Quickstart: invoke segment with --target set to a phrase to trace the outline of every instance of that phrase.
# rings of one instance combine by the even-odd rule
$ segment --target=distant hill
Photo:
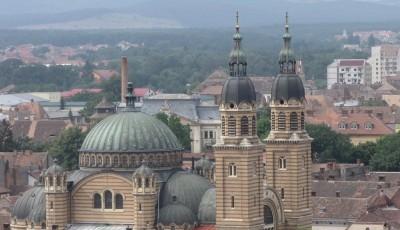
[[[394,0],[120,0],[116,1],[102,0],[67,0],[50,0],[29,0],[21,4],[14,0],[2,0],[0,11],[0,28],[54,28],[58,26],[62,28],[70,28],[82,22],[90,28],[102,27],[105,22],[107,28],[122,27],[116,23],[119,19],[124,28],[153,28],[153,24],[160,24],[158,27],[212,27],[221,27],[232,26],[234,13],[238,8],[241,13],[241,23],[246,26],[258,26],[282,23],[284,12],[289,10],[291,19],[296,23],[335,23],[400,21],[400,0]],[[129,19],[128,15],[134,15],[140,22],[135,19]],[[131,27],[126,26],[130,23],[134,23]],[[104,20],[113,21],[109,23]]]

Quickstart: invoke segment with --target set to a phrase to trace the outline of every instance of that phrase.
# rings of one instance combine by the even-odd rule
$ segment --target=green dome
[[[106,152],[110,153],[117,152],[151,152],[174,151],[183,150],[177,138],[169,128],[169,127],[159,120],[141,112],[122,112],[108,117],[99,123],[89,132],[82,145],[80,151],[85,152]]]

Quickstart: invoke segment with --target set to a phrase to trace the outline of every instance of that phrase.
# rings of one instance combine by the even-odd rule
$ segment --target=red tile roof
[[[350,59],[346,60],[340,60],[340,61],[339,65],[342,66],[363,66],[365,62],[364,60]]]

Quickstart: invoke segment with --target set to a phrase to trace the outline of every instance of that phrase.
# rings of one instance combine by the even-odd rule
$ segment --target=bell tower
[[[222,91],[220,109],[222,137],[220,143],[215,144],[214,149],[216,164],[215,170],[216,190],[216,228],[219,230],[231,230],[235,229],[246,230],[256,230],[263,229],[263,212],[261,203],[262,185],[262,177],[261,173],[262,157],[264,146],[259,140],[257,136],[256,123],[256,95],[253,83],[247,76],[246,72],[247,64],[246,58],[241,46],[242,37],[240,33],[239,20],[239,15],[237,14],[236,32],[233,37],[234,43],[234,49],[230,52],[229,69],[230,78],[226,81]]]
[[[67,189],[67,177],[66,173],[61,166],[58,165],[56,161],[47,169],[44,174],[45,187],[46,201],[46,229],[51,230],[61,230],[66,229],[66,226],[69,222],[70,217],[69,206],[69,193]]]
[[[296,59],[291,48],[291,36],[289,32],[288,17],[286,14],[286,19],[285,32],[283,36],[284,46],[280,53],[279,58],[280,72],[273,85],[270,105],[271,111],[271,131],[269,135],[266,139],[266,185],[276,191],[282,201],[286,220],[286,224],[282,229],[288,230],[307,229],[311,229],[312,220],[311,193],[311,144],[312,140],[308,135],[305,129],[305,101],[306,103],[304,88],[302,81],[296,73]]]

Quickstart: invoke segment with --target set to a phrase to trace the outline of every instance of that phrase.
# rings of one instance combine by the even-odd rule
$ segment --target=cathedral
[[[242,46],[238,14],[234,37],[234,47],[229,56],[229,78],[223,87],[220,106],[221,138],[214,146],[215,163],[205,158],[198,160],[191,172],[182,170],[182,159],[183,149],[177,138],[165,124],[153,117],[141,112],[135,105],[136,98],[133,91],[133,84],[129,83],[125,92],[126,107],[122,108],[116,113],[104,119],[93,127],[82,144],[79,155],[79,169],[71,172],[66,171],[56,162],[42,173],[40,181],[37,185],[23,194],[17,201],[12,212],[12,230],[32,230],[36,229],[59,230],[67,229],[76,230],[96,229],[107,230],[140,230],[159,229],[178,230],[201,229],[206,225],[207,229],[228,230],[273,230],[301,230],[311,229],[312,215],[310,198],[311,194],[311,139],[306,132],[304,125],[305,94],[302,81],[296,73],[296,59],[292,50],[287,16],[283,38],[284,44],[279,56],[280,74],[276,77],[272,90],[271,107],[271,132],[265,140],[260,140],[257,134],[256,93],[253,83],[247,76],[247,59]]]

